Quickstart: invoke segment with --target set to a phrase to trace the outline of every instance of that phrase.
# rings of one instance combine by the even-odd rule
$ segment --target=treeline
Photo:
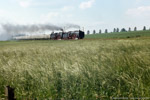
[[[119,28],[115,28],[113,29],[113,33],[124,32],[131,32],[132,31],[130,27],[129,28],[127,31],[125,28],[123,28],[120,30]],[[93,30],[93,32],[91,34],[96,34],[97,33],[102,34],[102,30],[100,28],[99,32],[96,32],[96,30]],[[103,33],[109,33],[108,30],[109,29],[105,29]],[[143,28],[143,31],[147,30],[145,25]],[[133,31],[137,31],[137,27],[134,27]],[[87,34],[90,34],[90,33],[89,29],[87,32]],[[111,31],[110,33],[112,33]]]

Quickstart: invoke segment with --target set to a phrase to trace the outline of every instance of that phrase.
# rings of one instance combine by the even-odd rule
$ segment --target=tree
[[[131,30],[130,26],[128,31],[130,32]]]
[[[90,31],[88,29],[87,34],[90,34]]]
[[[144,32],[146,30],[146,26],[144,26],[143,28]]]
[[[125,28],[123,28],[122,27],[121,32],[127,32]]]
[[[97,31],[93,30],[93,34],[96,34],[96,32]]]
[[[116,32],[116,28],[114,28],[113,32]]]
[[[134,31],[137,31],[137,27],[136,28],[135,26]]]
[[[99,30],[99,34],[103,33],[101,32],[103,31]]]
[[[116,32],[119,32],[119,28],[117,28]]]
[[[108,31],[109,30],[105,29],[105,33],[108,33]]]

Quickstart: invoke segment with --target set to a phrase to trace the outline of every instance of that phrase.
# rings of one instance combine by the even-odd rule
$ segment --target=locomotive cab
[[[83,39],[85,35],[85,33],[83,31],[79,30],[79,39]]]

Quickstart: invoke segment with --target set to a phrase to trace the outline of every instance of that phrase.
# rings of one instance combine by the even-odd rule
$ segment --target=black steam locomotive
[[[83,31],[79,30],[78,31],[74,31],[64,32],[54,33],[54,32],[50,35],[50,39],[56,40],[63,39],[67,40],[68,39],[83,39],[85,35],[85,33]]]

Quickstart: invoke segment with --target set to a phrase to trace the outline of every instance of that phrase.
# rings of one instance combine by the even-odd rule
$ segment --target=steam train
[[[15,37],[12,39],[19,40],[49,40],[47,39],[54,40],[61,40],[61,39],[65,40],[74,39],[72,40],[79,39],[83,39],[85,35],[85,33],[83,31],[79,30],[78,31],[74,31],[64,32],[55,32],[57,33],[52,32],[51,34],[37,35],[25,36],[21,36]]]

